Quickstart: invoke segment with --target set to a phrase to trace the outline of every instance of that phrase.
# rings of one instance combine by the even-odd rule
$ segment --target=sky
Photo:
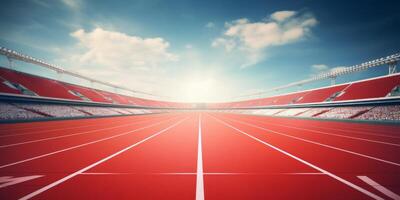
[[[137,0],[129,1],[115,0],[111,1],[95,0],[37,0],[13,1],[3,0],[0,9],[0,46],[15,50],[87,76],[156,95],[155,99],[190,102],[218,102],[239,100],[239,96],[265,91],[275,87],[306,79],[320,73],[327,72],[400,52],[400,2],[394,0],[334,1],[312,0],[279,0],[216,1],[206,0]],[[113,91],[101,85],[92,85],[84,81],[60,75],[26,63],[14,62],[14,69],[60,80]],[[383,66],[365,72],[337,78],[338,83],[387,74],[387,67]],[[329,80],[303,86],[304,89],[329,85]],[[6,58],[0,57],[0,65],[9,66]],[[294,91],[299,88],[292,88],[277,93]],[[260,96],[245,97],[255,98]]]

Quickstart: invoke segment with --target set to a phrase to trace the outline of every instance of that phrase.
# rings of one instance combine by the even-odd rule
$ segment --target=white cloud
[[[69,70],[75,71],[84,75],[97,79],[128,87],[135,90],[158,94],[171,88],[168,73],[172,64],[174,64],[179,60],[177,56],[169,51],[170,44],[164,39],[160,37],[150,38],[145,38],[114,31],[109,31],[101,28],[97,28],[90,31],[79,29],[69,34],[78,41],[76,44],[69,48],[65,48],[60,52],[62,59],[55,61],[64,66],[69,66]],[[101,87],[97,83],[94,87]]]
[[[233,40],[222,38],[219,38],[215,39],[212,43],[212,47],[220,47],[220,46],[224,47],[227,52],[228,52],[232,51],[235,47],[236,46],[236,42]]]
[[[295,15],[297,13],[294,11],[280,11],[273,13],[271,16],[271,18],[277,21],[283,21]]]
[[[205,26],[207,28],[214,28],[215,26],[216,25],[212,22],[208,22]]]
[[[299,14],[294,11],[280,11],[274,13],[264,20],[257,22],[250,22],[247,18],[242,18],[225,24],[226,28],[222,36],[215,39],[212,43],[212,47],[223,47],[229,52],[235,49],[244,52],[249,60],[242,66],[249,66],[257,63],[265,58],[265,49],[274,46],[278,46],[296,42],[307,37],[310,33],[312,28],[317,24],[317,20],[312,15],[308,13]]]
[[[136,36],[131,36],[123,33],[104,30],[101,28],[97,28],[90,32],[80,29],[70,34],[79,41],[78,45],[84,49],[84,52],[76,57],[80,63],[92,64],[104,66],[126,67],[131,68],[147,68],[156,66],[164,62],[175,61],[179,58],[173,54],[168,52],[169,43],[162,38],[143,38]]]

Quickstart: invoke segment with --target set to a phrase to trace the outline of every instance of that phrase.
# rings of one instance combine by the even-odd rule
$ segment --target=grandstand
[[[131,96],[47,78],[15,70],[11,67],[0,66],[0,149],[2,157],[0,161],[0,199],[209,199],[399,199],[400,189],[400,149],[400,74],[396,73],[395,65],[400,58],[400,53],[350,67],[341,71],[318,75],[310,79],[271,89],[275,90],[327,79],[335,79],[339,76],[389,64],[390,71],[387,75],[330,86],[260,98],[253,98],[253,94],[248,95],[246,100],[215,103],[187,103],[150,99],[134,96],[142,92],[80,75],[23,54],[1,47],[0,53],[8,58],[30,63],[61,73],[70,75],[118,89],[133,92]],[[218,191],[231,191],[220,196]],[[74,192],[79,187],[82,192]],[[264,188],[273,188],[273,192]]]

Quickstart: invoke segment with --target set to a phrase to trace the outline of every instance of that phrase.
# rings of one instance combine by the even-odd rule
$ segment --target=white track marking
[[[71,150],[89,145],[100,142],[104,141],[118,137],[132,133],[148,128],[152,127],[167,121],[171,120],[172,119],[167,119],[150,125],[138,128],[133,130],[108,137],[82,144],[70,147],[52,152],[44,154],[30,158],[7,164],[3,165],[0,166],[0,169],[3,168],[19,164],[34,160],[52,155],[60,153]]]
[[[25,200],[30,199],[54,187],[78,175],[102,163],[107,161],[116,156],[128,150],[145,142],[159,135],[176,126],[186,120],[188,118],[185,118],[162,130],[144,139],[125,148],[115,153],[96,162],[73,173],[50,184],[45,186],[19,199],[21,200]]]
[[[203,168],[202,149],[202,127],[201,114],[199,114],[198,131],[198,143],[197,160],[197,164],[196,183],[196,200],[204,200],[204,191]]]
[[[280,126],[288,128],[292,128],[295,129],[308,131],[322,134],[326,135],[330,135],[340,137],[352,139],[357,140],[370,142],[387,145],[395,146],[400,147],[400,144],[387,142],[362,138],[350,136],[338,134],[330,133],[322,131],[315,130],[304,128],[302,128],[291,126],[276,124],[268,123],[264,122],[260,122],[260,123],[267,124],[275,126]]]
[[[20,177],[16,177],[8,176],[0,177],[0,188],[2,188],[13,185],[27,181],[42,177],[44,176],[42,175],[34,175],[30,176]]]
[[[310,143],[325,147],[340,151],[363,157],[374,160],[397,166],[399,166],[400,168],[400,163],[398,163],[382,159],[367,155],[355,152],[337,147],[332,146],[325,144],[309,140],[287,134],[262,127],[249,123],[241,121],[234,119],[229,119],[227,120],[235,121],[239,123],[247,125],[253,127],[270,132],[280,135],[281,135],[295,139]]]
[[[316,170],[321,172],[354,189],[374,199],[379,200],[384,200],[384,199],[350,182],[332,173],[314,165],[306,161],[287,152],[264,141],[245,132],[223,121],[212,116],[215,120],[231,128],[244,135],[249,137],[254,140],[259,142],[282,153]]]
[[[377,190],[389,197],[396,200],[400,200],[400,196],[386,188],[373,180],[366,176],[356,176],[360,179],[366,183],[370,185]]]
[[[69,137],[73,136],[86,134],[96,132],[107,130],[115,129],[117,128],[129,126],[139,124],[147,121],[138,121],[140,122],[135,122],[127,124],[117,125],[119,126],[110,127],[99,129],[92,130],[76,133],[65,135],[57,136],[46,138],[34,140],[23,142],[16,143],[4,145],[0,145],[0,148],[4,148],[28,144],[45,141],[57,139]],[[149,119],[148,121],[150,121]]]

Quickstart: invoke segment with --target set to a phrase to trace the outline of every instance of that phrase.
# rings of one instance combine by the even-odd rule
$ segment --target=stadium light
[[[260,92],[250,94],[242,95],[233,98],[239,98],[256,96],[265,94],[270,92],[293,87],[296,86],[301,86],[307,83],[328,79],[332,79],[332,83],[336,83],[335,82],[336,77],[357,72],[367,70],[367,69],[387,64],[389,65],[389,74],[396,73],[396,65],[400,58],[400,53],[395,54],[369,61],[359,64],[328,72],[317,75],[311,78],[281,86]]]
[[[114,84],[99,80],[94,79],[75,72],[68,71],[59,66],[50,64],[43,61],[21,53],[15,51],[4,47],[0,47],[0,54],[1,54],[7,57],[7,58],[11,63],[11,59],[13,59],[33,64],[44,67],[51,70],[55,71],[58,73],[66,74],[71,76],[89,81],[93,83],[93,82],[98,83],[102,85],[108,86],[115,89],[115,88],[131,92],[138,94],[143,94],[156,97],[166,97],[164,96],[156,95],[149,93],[130,89],[130,88],[125,87]]]

